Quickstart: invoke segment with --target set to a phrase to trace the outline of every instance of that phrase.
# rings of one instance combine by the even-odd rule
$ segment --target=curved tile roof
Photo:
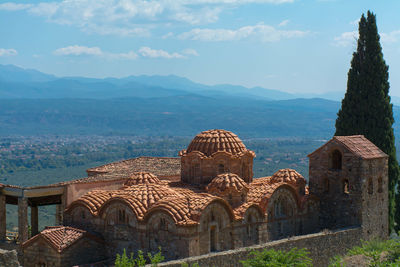
[[[132,210],[135,214],[137,218],[137,219],[142,220],[144,217],[147,210],[147,209],[143,204],[143,203],[139,201],[136,197],[128,193],[122,192],[120,192],[120,193],[114,196],[104,203],[100,209],[99,212],[100,216],[106,210],[107,206],[115,201],[119,201],[127,204]]]
[[[103,205],[103,204],[111,198],[117,195],[119,191],[117,190],[108,191],[104,190],[94,190],[87,193],[78,199],[72,202],[68,208],[66,210],[67,212],[71,210],[71,208],[78,204],[80,204],[88,208],[92,215],[97,215],[99,211],[99,210]]]
[[[225,173],[217,176],[210,182],[206,189],[209,193],[213,193],[220,194],[226,192],[237,192],[235,193],[247,192],[249,188],[246,182],[236,174],[230,173]]]
[[[200,134],[196,135],[187,148],[186,153],[189,153],[193,151],[198,151],[203,153],[204,155],[209,156],[216,152],[227,152],[233,155],[238,155],[247,151],[246,147],[236,134],[225,130],[215,129],[202,132]]]
[[[158,201],[165,197],[177,197],[181,196],[181,195],[169,187],[165,185],[151,184],[138,184],[140,185],[135,185],[125,189],[126,193],[127,194],[131,195],[141,202],[146,209],[150,208],[154,204]]]
[[[124,186],[129,186],[141,184],[157,184],[161,183],[160,179],[158,179],[158,177],[151,173],[147,172],[134,172],[124,184]]]

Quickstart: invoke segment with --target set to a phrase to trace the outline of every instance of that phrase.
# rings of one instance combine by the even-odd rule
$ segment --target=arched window
[[[168,228],[165,218],[161,218],[160,220],[159,227],[160,230],[168,230]]]
[[[328,178],[325,178],[324,181],[324,188],[323,188],[325,193],[328,193],[330,189],[330,183]]]
[[[382,193],[383,191],[383,182],[382,177],[379,177],[378,180],[378,193]]]
[[[244,178],[246,180],[248,177],[248,164],[244,163],[242,165],[242,178]]]
[[[344,181],[343,179],[342,190],[344,194],[349,194],[349,182],[346,178]]]
[[[222,163],[218,165],[218,174],[226,173],[225,172],[225,168],[224,163],[223,165]]]
[[[368,181],[368,192],[369,194],[373,194],[373,182],[372,178],[369,178]]]
[[[336,150],[333,151],[331,155],[331,168],[335,170],[341,170],[342,168],[342,155],[340,151],[336,149]]]
[[[229,204],[233,205],[232,204],[232,194],[229,194],[228,196],[228,200]]]
[[[124,209],[119,209],[118,212],[118,223],[120,224],[124,224],[126,221],[126,214]]]
[[[84,210],[82,210],[81,213],[81,217],[82,219],[86,219],[86,214]]]

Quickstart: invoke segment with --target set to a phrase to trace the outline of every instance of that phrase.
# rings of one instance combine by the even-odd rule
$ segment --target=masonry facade
[[[79,233],[79,239],[70,240],[66,235],[58,234],[57,239],[64,240],[65,248],[53,251],[26,266],[63,266],[63,255],[74,249],[78,259],[86,259],[87,263],[113,258],[125,249],[136,254],[139,249],[145,252],[156,253],[161,246],[162,253],[168,260],[245,247],[287,237],[318,232],[326,228],[332,229],[353,226],[361,227],[363,240],[377,237],[384,238],[388,236],[387,201],[388,174],[387,169],[387,156],[363,136],[335,137],[310,155],[310,173],[309,186],[299,173],[291,169],[278,170],[271,176],[253,179],[253,160],[256,153],[247,149],[238,136],[226,130],[210,130],[198,134],[186,149],[179,153],[180,158],[135,159],[88,169],[88,178],[64,184],[66,210],[62,213],[63,223],[57,231],[62,234],[62,229]],[[49,228],[22,244],[26,256],[38,255],[39,242],[47,242],[51,248],[54,236],[48,233],[53,230]],[[91,246],[106,253],[89,253],[92,258],[86,258],[87,252],[79,249],[82,241],[88,250]],[[146,163],[144,168],[138,163],[139,159]]]

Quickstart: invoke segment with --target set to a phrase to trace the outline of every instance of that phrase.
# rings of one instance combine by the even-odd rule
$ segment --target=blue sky
[[[0,1],[0,64],[13,64],[26,68],[32,68],[60,76],[115,77],[146,74],[177,75],[186,77],[194,81],[209,84],[231,83],[250,87],[256,86],[296,93],[312,93],[336,91],[345,91],[348,71],[352,54],[356,46],[357,24],[361,14],[370,10],[377,14],[377,19],[385,60],[389,66],[392,95],[400,96],[400,15],[400,1],[396,0],[184,0],[139,1],[135,0],[104,0],[24,1]]]

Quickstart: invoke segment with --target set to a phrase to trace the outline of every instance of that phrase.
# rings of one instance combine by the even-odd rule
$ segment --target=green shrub
[[[126,254],[126,250],[124,248],[124,251],[122,255],[117,254],[115,262],[115,267],[141,267],[145,266],[147,261],[146,260],[142,251],[140,250],[138,251],[138,255],[134,260],[132,252],[129,258]],[[164,260],[164,256],[162,256],[161,252],[161,248],[159,248],[159,252],[153,255],[150,253],[147,254],[150,264],[155,267],[161,262]]]
[[[305,267],[312,266],[312,260],[308,256],[309,252],[305,249],[300,249],[294,248],[287,252],[279,250],[277,251],[273,249],[269,250],[258,251],[256,250],[249,253],[252,257],[240,262],[245,266],[243,267],[277,267],[282,266]]]

